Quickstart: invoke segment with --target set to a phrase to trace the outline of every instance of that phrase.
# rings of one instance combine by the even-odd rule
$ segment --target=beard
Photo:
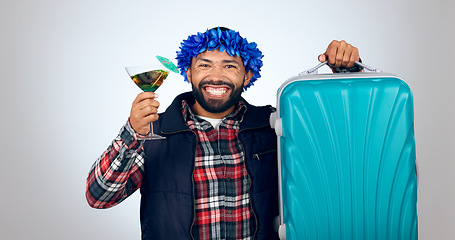
[[[241,93],[243,92],[244,84],[243,82],[237,89],[231,82],[225,81],[220,81],[216,82],[209,80],[211,81],[201,81],[198,86],[192,85],[192,89],[193,89],[192,93],[195,99],[203,109],[209,112],[214,113],[221,113],[226,111],[238,103],[241,99]],[[220,99],[211,99],[205,100],[203,93],[203,87],[208,84],[213,85],[224,85],[229,86],[232,90],[227,101]]]

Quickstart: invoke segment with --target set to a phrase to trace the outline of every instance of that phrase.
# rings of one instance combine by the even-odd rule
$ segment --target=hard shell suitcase
[[[270,118],[278,136],[278,158],[280,189],[280,239],[308,239],[312,240],[323,239],[417,239],[417,176],[414,133],[413,98],[409,87],[404,81],[394,75],[383,73],[362,64],[357,63],[375,72],[328,74],[301,74],[286,81],[278,90],[277,101],[277,112]],[[305,72],[314,73],[323,63]]]

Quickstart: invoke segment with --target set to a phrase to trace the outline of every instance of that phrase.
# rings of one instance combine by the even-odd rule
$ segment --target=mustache
[[[205,85],[212,85],[216,86],[223,85],[228,86],[233,89],[235,88],[234,84],[230,83],[232,82],[222,80],[218,81],[208,80],[202,80],[198,85],[199,88],[203,87]]]

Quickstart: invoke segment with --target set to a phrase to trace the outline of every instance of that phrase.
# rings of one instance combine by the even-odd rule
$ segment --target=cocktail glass
[[[168,59],[160,56],[156,56],[157,60],[155,64],[139,66],[126,67],[126,70],[133,81],[136,85],[144,91],[151,92],[155,92],[162,84],[171,71],[177,73],[179,72],[176,66]],[[165,139],[165,137],[158,135],[153,132],[153,124],[151,121],[150,126],[150,132],[142,139],[147,139],[151,140],[158,139]]]

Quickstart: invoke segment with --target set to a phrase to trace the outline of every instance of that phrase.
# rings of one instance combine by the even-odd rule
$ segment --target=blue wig
[[[249,83],[244,87],[245,91],[249,87],[253,85],[256,80],[261,77],[260,70],[263,65],[262,58],[263,56],[261,51],[257,48],[257,44],[254,42],[248,43],[247,38],[242,38],[238,32],[225,28],[216,27],[203,33],[198,32],[196,35],[189,36],[187,40],[183,40],[181,44],[180,51],[177,51],[177,56],[176,58],[178,63],[177,67],[180,69],[180,73],[188,83],[186,72],[190,66],[193,58],[206,51],[211,51],[218,48],[221,52],[226,51],[231,56],[235,55],[242,58],[242,59],[246,72],[252,71],[253,75]]]

